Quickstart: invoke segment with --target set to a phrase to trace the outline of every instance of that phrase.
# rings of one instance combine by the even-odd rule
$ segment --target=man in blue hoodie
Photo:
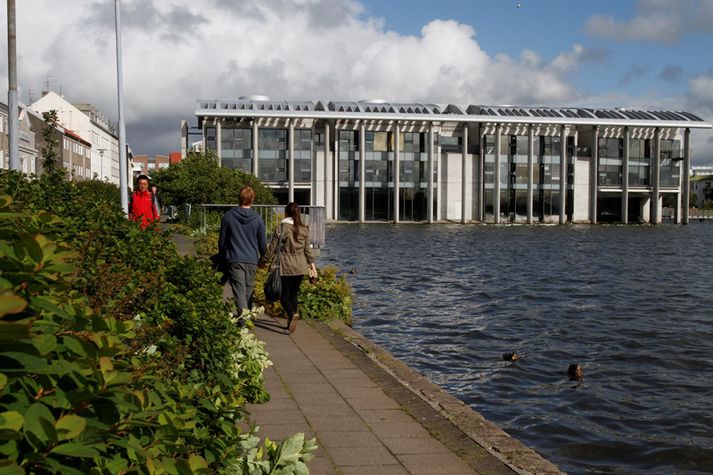
[[[237,317],[241,315],[244,309],[249,309],[251,304],[257,264],[266,251],[266,232],[263,220],[256,212],[250,209],[255,197],[255,191],[247,185],[239,191],[239,207],[234,208],[225,213],[222,219],[219,238],[219,254],[226,268],[237,309]]]

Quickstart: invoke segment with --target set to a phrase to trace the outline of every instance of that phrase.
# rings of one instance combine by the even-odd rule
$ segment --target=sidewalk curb
[[[339,320],[323,324],[357,348],[409,390],[425,402],[482,448],[520,475],[533,475],[537,474],[560,475],[565,474],[559,468],[511,436],[458,399],[445,392],[442,388],[406,365],[388,352]]]

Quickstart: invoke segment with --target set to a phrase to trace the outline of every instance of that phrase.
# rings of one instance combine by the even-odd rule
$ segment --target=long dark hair
[[[300,212],[299,207],[295,202],[291,202],[286,205],[285,210],[285,215],[288,217],[293,219],[293,231],[294,241],[298,241],[299,227],[304,226],[302,221]]]

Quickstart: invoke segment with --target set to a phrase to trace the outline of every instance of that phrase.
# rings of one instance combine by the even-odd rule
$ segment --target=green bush
[[[273,469],[301,470],[316,447],[298,434],[278,445],[266,440],[263,448],[254,431],[240,431],[245,402],[266,400],[261,373],[269,362],[262,345],[248,329],[239,330],[229,319],[216,276],[202,261],[177,255],[174,245],[161,233],[144,231],[124,217],[117,204],[99,197],[92,186],[68,183],[55,173],[30,181],[18,174],[4,172],[0,174],[0,192],[14,195],[16,205],[9,196],[0,200],[0,416],[0,471],[9,473],[38,472],[61,473],[198,473],[219,472],[268,473]]]
[[[301,285],[299,296],[299,314],[302,319],[320,320],[326,322],[334,320],[340,320],[351,326],[352,322],[352,314],[353,292],[345,277],[338,274],[338,268],[331,266],[319,269],[318,278],[315,284],[310,283],[306,276]],[[257,269],[254,296],[255,303],[264,307],[267,314],[279,317],[283,312],[280,302],[267,303],[264,296],[263,287],[268,275],[268,269]]]
[[[167,168],[155,171],[152,175],[152,183],[157,185],[165,205],[173,205],[182,207],[184,203],[199,204],[234,204],[238,202],[238,192],[244,186],[249,185],[256,191],[256,204],[275,204],[276,200],[271,190],[255,177],[240,170],[221,167],[216,155],[212,151],[206,154],[192,152],[184,160]]]

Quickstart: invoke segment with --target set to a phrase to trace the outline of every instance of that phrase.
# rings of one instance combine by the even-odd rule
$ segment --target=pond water
[[[694,222],[687,226],[668,224],[656,226],[541,226],[345,224],[327,226],[327,248],[322,250],[320,265],[334,264],[347,274],[356,294],[353,327],[569,473],[713,473],[713,222]],[[581,382],[568,380],[568,365],[581,364],[584,376]],[[515,352],[522,358],[513,362],[503,361],[503,353]]]

